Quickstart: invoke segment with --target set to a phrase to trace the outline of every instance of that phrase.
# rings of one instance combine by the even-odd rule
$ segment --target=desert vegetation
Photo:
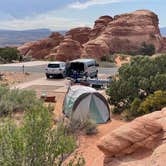
[[[74,151],[77,146],[75,136],[71,132],[69,133],[66,127],[62,122],[54,123],[53,120],[53,115],[49,107],[44,105],[42,101],[36,98],[34,91],[11,90],[5,87],[0,86],[0,108],[1,112],[0,133],[0,165],[4,165],[8,166],[13,165],[18,166],[22,165],[23,166],[30,165],[34,166],[38,165],[53,166],[60,166],[69,154],[70,155]],[[68,165],[73,166],[73,165],[80,166],[84,165],[86,163],[82,157],[76,156],[73,160],[69,161]],[[14,119],[12,115],[16,112],[25,112],[21,123],[16,124]]]
[[[14,60],[18,61],[22,60],[22,56],[20,55],[18,50],[15,48],[5,47],[7,48],[0,48],[0,63],[10,63],[14,61]]]
[[[109,102],[115,106],[113,110],[113,113],[123,113],[124,116],[128,119],[132,119],[138,116],[148,113],[152,112],[157,109],[161,109],[162,107],[166,106],[165,96],[166,86],[166,55],[162,55],[155,58],[151,58],[144,56],[134,57],[129,64],[125,64],[119,69],[119,73],[118,75],[113,81],[107,90],[107,94],[111,97],[109,97]]]

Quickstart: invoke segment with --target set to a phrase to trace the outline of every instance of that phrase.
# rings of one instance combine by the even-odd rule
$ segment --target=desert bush
[[[157,110],[159,110],[164,107],[166,106],[166,91],[158,91],[154,92],[154,94],[149,95],[140,105],[137,111],[139,115],[142,115],[153,112]]]
[[[0,129],[0,165],[9,166],[13,165],[16,166],[20,166],[22,162],[22,165],[24,160],[23,154],[24,156],[24,143],[22,137],[21,130],[19,130],[16,126],[11,120],[7,119],[3,120],[1,118]]]
[[[127,120],[131,120],[135,118],[136,117],[153,112],[159,110],[163,109],[162,108],[166,106],[166,91],[156,91],[152,94],[151,94],[142,101],[142,100],[138,98],[134,99],[134,100],[131,105],[130,108],[125,110],[123,114],[123,117]]]
[[[150,56],[154,54],[155,52],[155,46],[152,44],[146,44],[144,41],[139,49],[138,53],[141,55],[149,55]]]
[[[123,119],[128,121],[129,120],[133,120],[135,117],[139,116],[138,111],[137,111],[142,101],[140,100],[142,99],[136,98],[135,98],[131,104],[129,109],[125,109],[122,114]]]
[[[32,108],[35,105],[40,105],[43,103],[37,99],[36,96],[35,92],[31,91],[21,90],[16,89],[12,90],[7,89],[9,88],[4,87],[0,87],[0,116],[5,115],[11,114],[12,113],[16,111],[25,111]]]
[[[76,120],[72,118],[70,118],[70,119],[66,125],[67,127],[68,132],[71,133],[75,133],[76,135],[81,132],[82,132],[88,135],[95,134],[97,133],[97,124],[92,120],[88,118],[88,119],[82,121],[80,120]]]
[[[88,120],[83,123],[85,124],[83,124],[85,129],[85,133],[88,135],[96,134],[97,132],[97,126],[95,122],[93,120],[89,119]]]
[[[105,55],[104,57],[103,55],[100,59],[100,60],[105,62],[106,60],[107,62],[107,56]]]
[[[125,109],[129,109],[131,104],[134,100],[135,98],[139,98],[142,100],[148,96],[148,95],[152,94],[156,91],[160,90],[165,91],[166,89],[166,55],[163,55],[155,58],[143,57],[136,57],[132,59],[131,63],[123,65],[119,70],[119,74],[118,78],[119,79],[115,78],[110,85],[107,90],[107,94],[109,95],[109,102],[116,107],[114,107],[115,112],[117,112],[122,113]]]
[[[16,48],[13,48],[8,47],[4,48],[0,48],[0,61],[4,63],[8,63],[13,61],[14,60],[20,60],[21,58],[21,56]]]
[[[35,106],[31,111],[27,111],[26,114],[23,125],[18,127],[10,120],[1,120],[0,127],[0,165],[8,166],[12,165],[17,166],[30,166],[28,165],[37,166],[48,166],[61,165],[65,158],[66,154],[72,153],[76,146],[75,138],[71,135],[67,134],[66,130],[63,124],[60,124],[55,127],[52,127],[51,115],[45,107],[41,106]]]
[[[85,164],[85,159],[81,156],[76,154],[73,159],[71,159],[67,165],[68,166],[84,166]]]

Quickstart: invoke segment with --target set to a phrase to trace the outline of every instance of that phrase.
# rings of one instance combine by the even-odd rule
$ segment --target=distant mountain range
[[[32,30],[17,31],[11,30],[0,30],[0,47],[14,46],[18,46],[23,44],[27,42],[39,40],[43,38],[47,37],[53,32],[48,29],[36,29]],[[164,28],[160,28],[162,36],[166,36],[166,27],[162,27]],[[60,34],[65,34],[66,31],[64,30],[59,30],[58,32],[62,33]]]
[[[164,36],[166,36],[166,27],[162,27],[161,29],[160,27],[161,34]]]
[[[34,41],[47,37],[53,32],[48,29],[36,29],[32,30],[17,31],[11,30],[0,30],[0,47],[15,46],[21,45],[27,42]],[[58,31],[63,34],[66,32],[64,31]]]

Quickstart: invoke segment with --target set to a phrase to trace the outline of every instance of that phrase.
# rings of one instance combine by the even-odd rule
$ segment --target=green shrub
[[[137,111],[139,115],[143,115],[149,113],[159,110],[164,107],[166,106],[166,91],[157,91],[155,92],[154,93],[154,94],[149,95],[140,105]]]
[[[131,120],[132,120],[136,117],[139,116],[138,111],[138,109],[142,101],[140,100],[142,99],[136,98],[135,98],[133,102],[131,104],[129,109],[125,109],[122,114],[123,119],[128,120],[126,121]]]
[[[83,124],[85,129],[85,133],[88,135],[96,134],[97,132],[97,127],[96,123],[92,120],[88,119],[88,120],[83,123],[85,124]]]
[[[21,56],[16,48],[13,48],[8,47],[4,48],[0,48],[0,61],[4,63],[8,63],[13,61],[14,60],[21,60],[22,59]]]
[[[11,114],[12,113],[16,111],[25,111],[32,108],[35,105],[42,105],[42,102],[37,99],[36,96],[35,92],[31,91],[21,90],[13,89],[15,90],[9,90],[9,89],[4,87],[0,87],[0,116],[5,115]]]
[[[75,133],[76,135],[81,132],[82,132],[88,135],[95,134],[97,133],[97,125],[93,120],[89,119],[89,118],[83,121],[72,119],[74,118],[71,118],[66,125],[69,133]]]
[[[32,110],[27,112],[24,121],[23,126],[18,127],[10,120],[1,120],[0,127],[0,165],[8,166],[12,165],[16,166],[25,165],[30,166],[28,165],[37,166],[48,166],[61,165],[65,158],[64,156],[73,152],[76,146],[75,138],[71,135],[68,135],[65,128],[63,124],[59,124],[59,125],[53,128],[52,127],[51,115],[45,107],[41,106],[35,106]]]
[[[85,164],[85,160],[82,156],[78,156],[77,153],[72,160],[71,159],[67,165],[68,166],[84,166]]]
[[[150,56],[154,54],[155,52],[155,46],[152,44],[147,44],[144,42],[143,42],[138,52],[139,52],[140,55],[149,55]]]
[[[135,118],[136,117],[146,114],[162,109],[164,107],[166,107],[166,91],[157,91],[155,92],[153,93],[155,94],[150,94],[149,96],[144,99],[146,100],[141,101],[141,99],[137,98],[135,98],[130,107],[130,108],[125,110],[122,115],[123,116],[125,120],[131,120]]]
[[[143,57],[138,57],[132,58],[132,59],[131,63],[123,65],[119,70],[119,73],[118,78],[114,79],[110,85],[107,90],[107,94],[109,95],[109,102],[116,107],[114,107],[114,112],[118,112],[120,113],[124,111],[125,109],[129,109],[131,104],[135,98],[145,99],[148,95],[152,94],[156,91],[160,90],[165,91],[166,89],[166,55],[162,55],[160,56],[155,58]]]

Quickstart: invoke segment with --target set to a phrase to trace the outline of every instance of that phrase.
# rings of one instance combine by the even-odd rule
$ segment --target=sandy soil
[[[41,76],[41,74],[35,73],[30,73],[32,74],[28,73],[12,72],[0,72],[1,76],[0,84],[5,84],[10,86],[14,86],[14,85],[18,84],[32,80],[36,78],[40,78]]]
[[[98,134],[91,136],[87,136],[83,135],[79,137],[80,144],[79,149],[78,147],[77,152],[82,154],[85,159],[86,163],[86,166],[101,166],[103,165],[103,161],[104,157],[103,153],[97,148],[97,144],[101,137],[105,135],[112,130],[113,130],[124,124],[125,122],[112,118],[112,121],[108,122],[107,124],[99,125],[98,128]]]
[[[24,65],[25,66],[36,66],[45,65],[49,63],[49,61],[31,61],[27,62],[23,62],[19,63],[21,62],[16,63],[4,64],[0,64],[0,66],[16,66],[16,67],[20,66],[20,67]]]

